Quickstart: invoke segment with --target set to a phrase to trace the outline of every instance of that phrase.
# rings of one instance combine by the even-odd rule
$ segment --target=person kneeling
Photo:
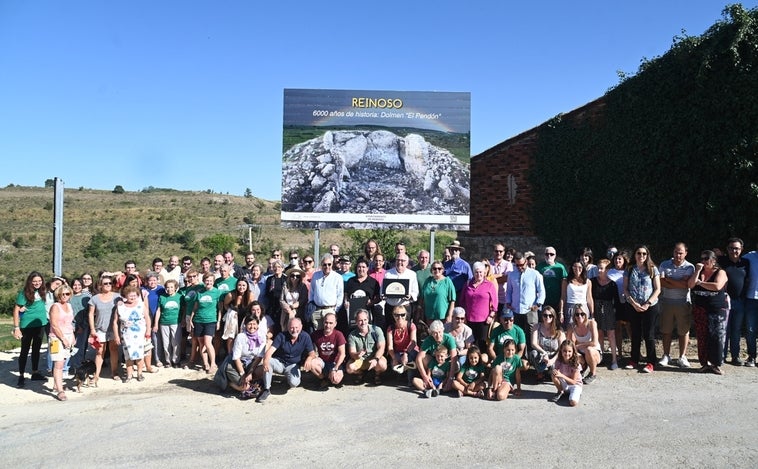
[[[369,324],[368,311],[363,308],[356,313],[356,323],[357,327],[348,336],[348,343],[350,359],[347,365],[346,370],[348,374],[357,375],[359,382],[362,382],[364,373],[371,370],[375,370],[375,379],[374,383],[377,385],[381,384],[381,375],[388,367],[386,358],[384,357],[385,347],[385,340],[384,335],[379,327]]]
[[[274,339],[272,344],[268,349],[259,368],[263,370],[264,385],[263,389],[256,399],[256,402],[262,402],[269,396],[273,373],[284,374],[290,388],[298,387],[301,381],[300,366],[304,355],[306,360],[312,360],[315,356],[311,339],[309,335],[302,332],[302,321],[296,317],[289,320],[287,332],[280,332]]]

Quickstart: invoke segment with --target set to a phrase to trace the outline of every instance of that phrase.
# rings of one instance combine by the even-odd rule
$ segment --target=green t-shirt
[[[546,298],[544,303],[557,308],[561,297],[562,285],[562,281],[567,278],[568,275],[565,266],[559,262],[549,266],[546,262],[541,262],[537,267],[538,271],[543,277]]]
[[[487,369],[483,363],[479,362],[476,366],[472,366],[465,363],[461,367],[459,371],[464,382],[467,383],[471,383],[479,379],[483,372],[484,374]]]
[[[492,366],[495,367],[498,365],[501,365],[503,370],[502,375],[504,380],[508,380],[511,384],[515,384],[515,374],[517,369],[522,367],[522,363],[521,359],[518,355],[514,354],[510,359],[506,359],[505,357],[500,355],[493,361]]]
[[[434,351],[438,348],[439,344],[444,345],[448,350],[448,354],[451,355],[453,351],[457,350],[455,340],[450,334],[444,333],[440,344],[437,343],[431,335],[427,336],[423,341],[421,345],[421,349],[429,355],[433,355]],[[432,357],[431,360],[435,360]]]
[[[425,282],[422,288],[421,292],[424,303],[424,311],[425,317],[429,320],[445,320],[449,308],[450,302],[456,300],[456,293],[454,285],[448,277],[444,277],[439,281],[429,277]]]
[[[434,359],[430,364],[430,369],[429,373],[433,380],[440,382],[444,381],[447,377],[449,375],[451,363],[450,360],[446,360],[442,365],[438,364]]]
[[[507,330],[500,324],[491,331],[490,338],[490,343],[493,344],[494,350],[497,356],[502,355],[502,350],[503,344],[508,337],[515,341],[517,352],[520,345],[525,343],[525,333],[520,327],[514,324],[512,325],[511,329]]]
[[[192,312],[197,299],[198,294],[205,289],[204,285],[195,285],[193,286],[187,286],[180,288],[178,292],[182,297],[182,302],[181,306],[182,310],[182,317],[189,317]]]
[[[40,327],[48,324],[47,312],[44,299],[39,296],[38,292],[35,292],[35,300],[29,305],[22,289],[17,295],[16,304],[26,309],[24,311],[19,313],[19,328],[36,327]]]
[[[218,301],[223,301],[226,295],[230,292],[236,289],[237,278],[231,276],[226,279],[219,278],[214,281],[214,287],[221,291],[221,296]]]
[[[218,321],[217,312],[217,305],[222,293],[221,291],[214,287],[209,290],[205,289],[198,293],[197,302],[197,311],[195,314],[193,322],[198,323],[214,323]]]
[[[179,319],[181,307],[181,301],[182,297],[178,292],[170,296],[164,295],[159,297],[160,314],[159,325],[175,325],[179,323]]]

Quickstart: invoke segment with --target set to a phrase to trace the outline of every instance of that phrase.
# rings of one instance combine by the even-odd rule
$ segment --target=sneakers
[[[589,375],[583,380],[583,384],[588,385],[595,381],[597,377],[596,375]]]
[[[258,396],[255,401],[259,403],[264,401],[269,397],[270,393],[270,390],[268,389],[264,389]]]
[[[647,363],[641,371],[644,373],[653,373],[654,371],[654,367],[652,363]]]
[[[661,366],[668,366],[670,361],[670,356],[666,354],[664,354],[660,361],[657,363]]]
[[[23,388],[25,385],[25,379],[23,375],[23,373],[18,379],[17,383],[17,387],[19,388]]]
[[[434,397],[440,396],[439,395],[439,390],[437,389],[432,389],[431,392],[431,396]]]
[[[749,357],[747,361],[745,362],[745,366],[750,367],[755,367],[755,361],[754,357]]]
[[[610,366],[609,369],[612,370],[617,370],[619,366],[618,366],[617,362],[613,362]]]
[[[550,401],[556,403],[560,401],[564,394],[563,392],[558,392],[556,395],[551,398],[550,397]]]
[[[691,365],[686,357],[687,356],[682,355],[679,359],[678,362],[680,368],[690,368]]]
[[[745,364],[745,362],[739,358],[738,357],[731,359],[731,364],[734,366],[744,366]]]
[[[424,396],[427,398],[429,398],[433,397],[432,390],[430,389],[428,389],[424,391]]]
[[[633,361],[628,361],[624,368],[624,369],[629,370],[636,369],[637,367],[637,363]]]

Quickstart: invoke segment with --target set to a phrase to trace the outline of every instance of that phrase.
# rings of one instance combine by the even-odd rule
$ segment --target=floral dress
[[[128,306],[122,303],[118,306],[119,328],[124,356],[129,360],[141,360],[144,356],[146,325],[144,311],[144,302],[138,301],[135,306]]]

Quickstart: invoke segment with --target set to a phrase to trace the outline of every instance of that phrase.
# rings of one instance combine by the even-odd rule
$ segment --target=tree
[[[113,190],[112,193],[117,194],[122,194],[125,192],[124,188],[120,185],[116,185]]]
[[[252,198],[252,192],[250,188],[246,188],[244,193],[244,197],[247,198]]]

